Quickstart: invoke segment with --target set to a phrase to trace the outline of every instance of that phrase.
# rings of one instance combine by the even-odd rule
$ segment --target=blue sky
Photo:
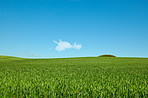
[[[148,0],[0,0],[0,55],[8,55],[22,57],[47,57],[51,58],[58,57],[75,57],[96,56],[104,54],[113,54],[120,57],[148,57]]]

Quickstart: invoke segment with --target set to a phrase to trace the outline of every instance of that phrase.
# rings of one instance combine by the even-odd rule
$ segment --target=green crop
[[[105,58],[97,57],[75,58],[51,59],[27,59],[10,57],[0,56],[0,98],[37,98],[35,97],[44,98],[60,98],[64,97],[65,98],[69,97],[80,98],[87,97],[97,98],[95,97],[104,98],[148,98],[148,58],[120,58],[114,57],[116,58],[103,57]]]

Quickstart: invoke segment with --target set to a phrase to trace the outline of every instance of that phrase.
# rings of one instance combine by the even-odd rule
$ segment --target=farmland
[[[0,56],[0,98],[6,97],[21,98],[28,98],[33,97],[31,98],[38,97],[43,98],[72,97],[76,97],[80,98],[85,97],[92,97],[96,98],[97,97],[101,98],[108,97],[112,98],[113,97],[119,98],[136,97],[144,98],[148,97],[148,58],[121,58],[117,57],[113,58],[109,57],[92,57],[72,58],[50,59],[28,59],[20,58],[5,56]]]

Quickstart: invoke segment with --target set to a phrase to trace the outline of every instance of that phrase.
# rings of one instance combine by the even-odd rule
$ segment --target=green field
[[[10,57],[4,56],[0,56],[0,98],[37,98],[35,97],[44,98],[52,98],[71,97],[78,98],[89,97],[97,98],[95,97],[103,98],[107,97],[114,98],[148,98],[148,58],[129,58],[107,57],[95,57],[73,58],[51,59],[29,59]]]

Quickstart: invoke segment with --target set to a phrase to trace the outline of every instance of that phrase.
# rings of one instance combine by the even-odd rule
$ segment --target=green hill
[[[9,59],[16,58],[16,59],[20,57],[7,56],[4,56],[0,55],[0,59]]]
[[[13,60],[21,60],[25,58],[22,58],[10,56],[1,56],[0,54],[0,61],[4,61],[8,60],[6,61]]]
[[[0,56],[0,97],[3,98],[3,97],[10,98],[15,97],[19,98],[26,97],[32,98],[37,97],[53,98],[66,97],[81,97],[79,98],[88,97],[101,97],[99,98],[110,97],[110,98],[114,97],[118,98],[119,97],[123,98],[124,97],[129,98],[131,97],[136,98],[134,97],[146,98],[148,95],[148,85],[147,87],[148,81],[148,58],[117,58],[119,57],[113,58],[102,58],[94,57],[72,58],[50,59],[27,59],[14,57],[4,56]]]

